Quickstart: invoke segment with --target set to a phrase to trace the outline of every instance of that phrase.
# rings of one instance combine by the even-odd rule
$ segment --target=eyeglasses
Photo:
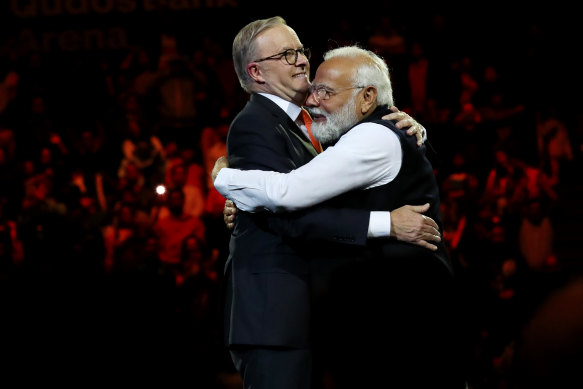
[[[323,86],[316,86],[318,87],[310,86],[310,94],[313,94],[316,101],[319,104],[321,100],[326,100],[335,95],[347,90],[364,88],[366,86],[359,86],[343,88],[335,90],[330,90]]]
[[[303,47],[295,50],[293,49],[288,49],[282,52],[263,58],[253,61],[256,62],[261,62],[267,60],[278,60],[285,56],[286,62],[290,65],[296,64],[298,58],[298,54],[303,54],[309,61],[311,54],[310,49]]]

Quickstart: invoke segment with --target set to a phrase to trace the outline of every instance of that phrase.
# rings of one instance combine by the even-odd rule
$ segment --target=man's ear
[[[376,108],[377,96],[378,92],[375,86],[369,86],[364,88],[362,95],[361,108],[361,114],[365,115]]]
[[[254,80],[259,83],[264,83],[265,81],[263,77],[262,78],[261,70],[256,62],[252,62],[247,65],[247,71],[250,77]]]

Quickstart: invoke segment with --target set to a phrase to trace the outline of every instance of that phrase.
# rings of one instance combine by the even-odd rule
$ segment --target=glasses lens
[[[302,48],[295,50],[291,49],[286,51],[285,53],[285,57],[288,64],[293,65],[297,62],[298,55],[300,54],[304,55],[307,59],[310,59],[310,49],[306,48]]]
[[[288,64],[292,65],[296,63],[297,59],[297,54],[296,50],[290,49],[285,52],[285,57]]]
[[[320,89],[312,89],[311,93],[312,93],[317,101],[318,102],[325,99],[327,95],[326,90],[322,88],[318,88]]]

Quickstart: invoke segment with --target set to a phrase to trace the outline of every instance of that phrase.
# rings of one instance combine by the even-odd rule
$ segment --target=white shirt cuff
[[[391,223],[390,212],[380,211],[374,211],[370,213],[370,219],[367,237],[370,238],[386,238],[390,236]]]

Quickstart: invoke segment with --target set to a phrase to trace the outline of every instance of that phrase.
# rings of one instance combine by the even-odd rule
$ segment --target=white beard
[[[327,119],[323,122],[312,122],[311,130],[314,136],[323,144],[333,143],[339,139],[350,128],[359,121],[356,111],[356,100],[353,96],[338,112],[328,115],[319,108],[308,108],[310,114],[315,114],[324,116]]]

